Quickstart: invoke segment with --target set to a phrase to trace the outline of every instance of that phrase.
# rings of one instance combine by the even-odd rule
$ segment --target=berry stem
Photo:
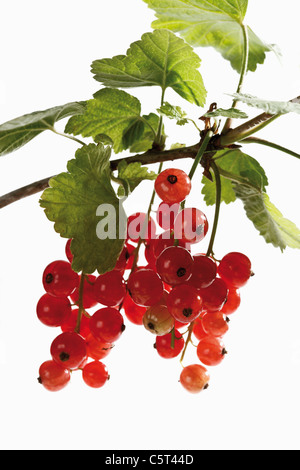
[[[213,255],[213,247],[216,235],[218,224],[220,212],[221,198],[221,194],[222,190],[221,185],[221,179],[219,170],[217,164],[212,160],[211,159],[210,165],[213,170],[215,176],[216,190],[216,204],[214,220],[212,232],[208,249],[206,255],[207,256]]]
[[[242,23],[243,39],[244,39],[243,44],[243,57],[241,69],[240,78],[236,93],[241,93],[244,81],[244,79],[247,73],[248,68],[249,56],[249,41],[248,26],[243,24]],[[226,134],[227,131],[231,128],[232,124],[232,119],[228,118],[225,123],[222,133],[222,134]],[[236,108],[239,101],[239,100],[235,99],[232,104],[232,108]]]
[[[81,276],[79,288],[79,292],[78,305],[79,308],[78,313],[76,325],[74,332],[78,334],[80,333],[80,329],[82,317],[83,313],[84,315],[85,310],[83,306],[83,301],[84,283],[86,278],[85,274],[82,273]]]
[[[197,154],[189,174],[189,177],[192,181],[192,179],[199,164],[204,154],[213,135],[213,133],[210,129],[205,135],[201,142],[200,147]]]
[[[135,269],[136,269],[137,264],[139,255],[139,251],[143,241],[145,231],[146,231],[149,222],[153,204],[155,199],[156,193],[155,188],[152,193],[151,199],[149,205],[147,213],[147,216],[144,221],[143,225],[141,229],[141,232],[135,252],[134,259],[131,271],[132,274]],[[163,166],[163,162],[161,162],[159,166],[158,173],[159,174],[161,173]]]
[[[188,330],[188,334],[187,338],[185,342],[185,346],[182,353],[180,361],[181,364],[184,368],[183,364],[182,364],[185,357],[186,352],[189,344],[190,343],[192,342],[192,334],[193,330],[194,322],[192,322],[189,327]]]

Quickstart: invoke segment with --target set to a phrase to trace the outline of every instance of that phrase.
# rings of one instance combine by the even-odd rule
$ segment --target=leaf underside
[[[279,101],[275,101],[263,100],[254,96],[247,94],[236,94],[238,93],[230,95],[251,107],[259,108],[269,114],[273,114],[275,115],[280,114],[284,114],[288,113],[293,112],[300,114],[300,97],[294,100],[286,102]]]
[[[73,102],[63,105],[48,109],[43,111],[39,111],[19,117],[0,125],[0,156],[8,154],[18,149],[26,144],[38,135],[44,131],[53,129],[54,124],[59,121],[70,116],[82,114],[85,109],[85,102]]]

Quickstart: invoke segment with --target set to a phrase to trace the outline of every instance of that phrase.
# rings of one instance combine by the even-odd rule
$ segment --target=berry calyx
[[[187,174],[183,171],[179,169],[170,168],[165,170],[159,174],[155,182],[155,190],[157,194],[162,200],[164,202],[170,204],[179,203],[186,199],[191,190],[191,181]]]
[[[94,337],[99,340],[109,343],[113,343],[118,340],[121,336],[125,329],[124,321],[123,317],[117,309],[111,307],[107,307],[96,311],[90,319],[90,330]]]
[[[82,371],[82,376],[84,381],[89,387],[96,388],[101,388],[106,383],[109,378],[109,375],[106,366],[102,362],[98,361],[87,363],[84,367]]]
[[[43,284],[45,291],[51,295],[58,297],[68,297],[75,289],[79,284],[79,275],[73,271],[70,262],[58,260],[53,262],[46,267],[43,274]]]
[[[180,377],[180,382],[183,387],[189,392],[194,394],[199,393],[208,387],[209,381],[210,381],[210,377],[206,369],[202,366],[198,364],[194,364],[186,367],[183,370]]]
[[[186,281],[191,277],[193,268],[194,261],[192,255],[185,248],[173,246],[165,249],[160,255],[157,259],[156,264],[157,273],[158,273],[163,281],[170,285],[174,285],[181,284]]]
[[[45,389],[52,392],[56,392],[61,390],[67,386],[71,379],[71,375],[69,370],[61,366],[54,361],[50,360],[45,362],[41,365],[39,369],[39,373],[38,382],[43,385]]]
[[[74,332],[65,332],[55,338],[51,345],[50,351],[52,356],[53,360],[61,366],[68,369],[77,369],[87,356],[86,345],[84,339],[78,334]]]
[[[221,278],[226,282],[228,286],[239,288],[243,287],[248,281],[252,274],[251,267],[251,262],[247,256],[241,253],[237,252],[231,252],[226,255],[221,261],[218,269],[218,273]]]
[[[199,359],[204,365],[209,366],[216,366],[220,364],[224,359],[227,353],[224,344],[221,339],[216,337],[208,336],[208,337],[201,339],[197,347],[197,355]]]

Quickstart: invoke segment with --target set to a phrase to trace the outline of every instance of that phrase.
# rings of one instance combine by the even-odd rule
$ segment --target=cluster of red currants
[[[242,253],[229,253],[219,262],[203,253],[192,255],[192,246],[201,241],[208,232],[208,223],[205,215],[198,208],[185,208],[184,202],[191,189],[191,182],[186,173],[178,169],[168,169],[159,174],[155,182],[155,192],[162,201],[156,213],[156,222],[163,232],[156,235],[157,226],[150,214],[136,213],[128,217],[127,238],[114,270],[100,276],[77,274],[72,269],[71,239],[67,241],[66,250],[68,261],[55,261],[46,268],[43,275],[43,284],[46,292],[39,301],[37,307],[38,318],[46,325],[61,328],[62,332],[53,342],[50,349],[52,359],[41,365],[39,380],[46,389],[54,391],[61,389],[70,381],[70,371],[81,370],[84,382],[91,387],[100,388],[109,378],[106,367],[101,361],[110,351],[125,329],[123,314],[132,323],[143,326],[156,336],[155,348],[162,358],[175,358],[181,354],[181,362],[193,335],[198,340],[197,355],[202,364],[193,364],[183,368],[180,378],[182,386],[192,393],[197,393],[208,387],[209,375],[205,366],[214,366],[222,362],[226,353],[222,338],[228,330],[228,316],[236,311],[240,304],[239,288],[246,284],[252,273],[250,260]],[[139,265],[142,245],[147,265]],[[101,308],[91,315],[87,311],[99,304]],[[182,328],[187,329],[185,341]]]

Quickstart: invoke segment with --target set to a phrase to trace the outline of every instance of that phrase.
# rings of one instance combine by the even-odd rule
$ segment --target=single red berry
[[[234,313],[239,308],[241,301],[239,290],[231,287],[232,288],[229,288],[226,302],[223,307],[222,306],[221,312],[226,315],[230,315]]]
[[[143,317],[147,309],[147,307],[140,306],[135,303],[132,299],[129,294],[127,294],[124,301],[122,305],[122,307],[128,320],[132,323],[136,325],[143,325]]]
[[[163,281],[170,285],[174,285],[181,284],[188,280],[191,277],[193,268],[194,261],[192,255],[185,248],[173,246],[165,249],[160,255],[157,259],[156,264],[157,273],[158,273]]]
[[[69,369],[77,369],[84,360],[87,354],[85,342],[83,338],[78,334],[74,332],[65,332],[55,338],[51,345],[50,351],[52,356],[53,360],[59,364],[63,367]]]
[[[203,327],[202,320],[199,316],[194,323],[193,328],[193,333],[194,335],[199,341],[208,336],[208,335],[204,329]],[[201,317],[203,314],[202,312]]]
[[[202,311],[202,300],[196,288],[192,286],[185,284],[180,284],[182,285],[175,286],[169,294],[167,300],[167,306],[170,313],[177,321],[184,323],[188,322],[190,323],[196,319],[200,315]]]
[[[83,305],[82,305],[84,309],[88,309],[93,307],[97,305],[97,301],[94,295],[94,285],[96,280],[96,276],[92,275],[85,276],[85,277],[83,289],[83,297],[82,301]],[[74,304],[78,305],[79,299],[79,288],[78,286],[70,296],[71,299]]]
[[[51,327],[57,327],[61,326],[71,313],[71,305],[69,299],[65,297],[55,297],[47,293],[42,296],[38,302],[36,310],[38,319],[45,325]]]
[[[228,286],[239,288],[243,287],[248,281],[252,274],[251,267],[251,262],[248,257],[241,253],[237,252],[231,252],[226,255],[221,261],[218,269],[218,273],[221,278],[226,282]]]
[[[79,309],[72,309],[68,317],[66,317],[64,322],[62,323],[61,328],[62,332],[74,332],[77,324]],[[83,313],[81,317],[81,318],[79,335],[85,338],[90,334],[89,323],[89,318],[87,318]]]
[[[209,366],[216,366],[220,364],[224,359],[227,352],[226,352],[224,344],[220,338],[215,337],[211,336],[207,336],[200,341],[197,347],[197,355],[199,359],[204,365]]]
[[[54,392],[62,390],[70,382],[71,376],[69,369],[64,368],[52,360],[50,360],[45,362],[40,366],[39,371],[39,375],[38,379],[39,383],[43,385],[45,389],[49,391]]]
[[[202,325],[205,332],[210,336],[221,337],[225,335],[228,332],[229,328],[227,320],[221,312],[208,312],[203,315],[202,316]]]
[[[71,251],[71,247],[72,239],[69,239],[66,244],[65,247],[65,253],[67,258],[70,263],[72,263],[74,255],[73,257],[73,255]]]
[[[174,234],[175,238],[187,243],[194,244],[199,242],[204,239],[208,231],[208,222],[206,217],[203,212],[196,208],[187,208],[180,211],[178,215],[175,220],[174,227]]]
[[[155,238],[156,234],[156,225],[153,219],[151,217],[147,223],[148,218],[148,214],[139,212],[132,215],[128,218],[127,227],[127,237],[134,242],[138,242],[140,238],[143,240],[147,240]]]
[[[127,285],[128,291],[132,298],[135,303],[142,306],[151,306],[157,304],[160,300],[163,294],[163,284],[160,278],[157,273],[150,269],[138,269],[131,274],[128,280]]]
[[[115,265],[114,270],[119,271],[122,273],[125,271],[128,259],[128,251],[126,245],[124,245],[122,250]]]
[[[102,362],[98,361],[87,363],[83,369],[82,374],[83,379],[86,384],[87,385],[93,388],[101,388],[106,383],[109,378],[108,372],[106,366]]]
[[[186,199],[191,190],[191,181],[187,174],[183,171],[179,169],[170,168],[165,170],[159,174],[155,182],[155,190],[157,194],[162,200],[164,202],[170,204],[179,203]]]
[[[58,260],[53,262],[46,267],[43,274],[43,285],[46,292],[54,296],[59,297],[67,297],[78,287],[79,281],[79,275],[73,271],[70,263],[65,261]]]
[[[157,222],[162,229],[167,230],[173,230],[174,226],[175,219],[178,214],[180,208],[180,204],[176,203],[177,204],[170,204],[163,202],[159,205],[156,215]]]
[[[96,311],[90,319],[90,330],[96,339],[109,343],[113,343],[119,339],[125,329],[124,321],[123,317],[118,310],[111,307],[107,307]]]
[[[155,347],[159,355],[164,358],[169,359],[177,357],[180,354],[184,347],[185,342],[184,339],[178,330],[175,329],[174,333],[170,333],[166,335],[162,336],[157,336],[156,340]],[[172,344],[172,335],[174,334],[175,337],[174,346]]]
[[[209,383],[210,377],[206,369],[202,366],[198,364],[194,364],[186,367],[183,370],[180,377],[180,381],[183,387],[188,391],[193,394],[198,393],[202,391],[207,388]]]
[[[154,255],[151,243],[146,243],[145,246],[145,252],[144,250],[145,257],[149,267],[149,269],[156,271],[156,258]]]
[[[118,271],[113,270],[104,274],[99,276],[96,280],[94,286],[94,296],[97,301],[101,304],[107,306],[116,306],[121,304],[125,297],[126,293],[126,285],[123,278],[122,274]]]
[[[203,301],[204,308],[210,311],[217,311],[221,310],[226,301],[228,293],[228,289],[227,286],[223,280],[219,278],[217,278],[207,287],[199,290],[200,295]]]
[[[217,266],[215,262],[210,258],[205,255],[201,254],[193,255],[194,261],[192,275],[189,280],[188,283],[199,289],[202,288],[207,288],[215,280],[217,273]]]
[[[108,356],[108,355],[114,347],[114,344],[110,343],[97,339],[90,333],[87,337],[86,340],[87,356],[95,360],[100,360]]]

